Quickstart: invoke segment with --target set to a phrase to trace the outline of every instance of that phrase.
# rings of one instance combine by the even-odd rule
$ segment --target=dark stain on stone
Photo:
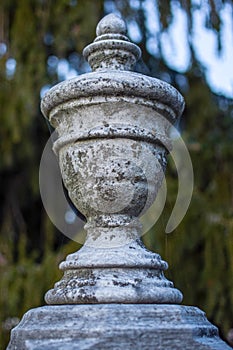
[[[153,278],[154,276],[154,274],[152,272],[148,272],[147,275],[148,278]]]
[[[77,300],[82,302],[85,303],[98,303],[98,299],[93,295],[89,294],[86,294],[85,290],[81,288],[79,291],[79,294]]]
[[[131,283],[127,282],[122,282],[113,280],[113,284],[116,286],[124,287],[129,285]]]
[[[136,278],[134,280],[135,283],[139,283],[142,282],[142,279]]]

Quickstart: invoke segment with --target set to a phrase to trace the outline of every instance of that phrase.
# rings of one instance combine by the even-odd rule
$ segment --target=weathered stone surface
[[[170,149],[169,129],[179,118],[183,110],[184,102],[178,91],[168,84],[156,79],[131,72],[140,55],[140,49],[127,39],[125,23],[115,15],[109,15],[102,20],[97,27],[97,39],[85,48],[84,53],[94,72],[89,73],[57,85],[48,92],[43,99],[41,107],[44,115],[56,129],[59,136],[53,147],[58,156],[63,179],[73,203],[87,218],[86,230],[87,238],[83,247],[77,252],[70,255],[59,265],[65,276],[44,296],[48,304],[65,304],[53,305],[30,310],[12,332],[8,350],[85,349],[151,349],[166,350],[175,349],[225,350],[230,349],[218,336],[217,328],[208,322],[203,312],[194,307],[173,305],[182,301],[182,294],[163,275],[168,266],[158,255],[147,250],[140,241],[141,229],[139,218],[153,203],[164,176],[167,153]]]
[[[45,299],[48,304],[59,304],[108,303],[154,303],[178,303],[182,301],[182,295],[177,289],[173,288],[173,283],[169,281],[164,277],[163,272],[167,267],[167,263],[161,260],[160,256],[147,250],[137,241],[133,241],[127,245],[108,248],[100,248],[86,245],[79,251],[68,256],[66,260],[60,264],[60,269],[64,271],[63,279],[55,284],[54,288],[46,293]],[[128,229],[132,232],[132,226]],[[107,234],[107,243],[109,239]],[[96,233],[96,227],[94,233]]]
[[[210,324],[202,311],[194,307],[171,305],[152,305],[144,304],[138,305],[108,304],[100,305],[83,305],[47,306],[31,310],[25,314],[21,322],[12,332],[11,341],[7,350],[44,350],[59,349],[64,350],[97,349],[102,350],[106,349],[149,350],[153,349],[162,350],[188,350],[192,349],[205,350],[231,350],[218,336],[217,328]]]
[[[69,80],[60,83],[49,90],[42,100],[41,107],[43,114],[53,121],[53,117],[54,113],[60,110],[65,110],[64,114],[69,113],[66,109],[76,105],[77,107],[89,105],[98,105],[107,102],[118,102],[118,108],[120,108],[122,102],[126,101],[134,105],[146,105],[159,112],[175,122],[182,112],[184,107],[184,102],[183,98],[178,91],[169,84],[158,79],[143,75],[139,73],[119,70],[112,71],[106,70],[104,71],[87,73]],[[147,120],[145,113],[144,115],[145,120]],[[70,104],[66,105],[67,101]],[[121,108],[122,112],[125,109]]]
[[[163,273],[167,266],[157,254],[147,251],[139,240],[142,233],[139,219],[154,202],[163,179],[166,166],[166,156],[171,147],[169,133],[171,125],[175,123],[182,113],[184,104],[183,98],[176,89],[164,82],[130,71],[140,56],[140,49],[125,36],[126,28],[123,20],[114,15],[108,15],[97,26],[97,39],[84,49],[84,54],[94,71],[53,87],[43,98],[41,106],[43,112],[58,133],[58,138],[54,145],[54,149],[58,156],[63,180],[72,201],[77,208],[87,219],[86,229],[87,239],[83,247],[78,253],[72,254],[59,266],[64,272],[63,278],[46,294],[45,299],[48,304],[104,303],[180,303],[183,295],[174,288],[172,282],[166,280]]]

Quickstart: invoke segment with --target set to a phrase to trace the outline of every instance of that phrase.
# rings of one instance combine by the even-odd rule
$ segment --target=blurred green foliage
[[[2,0],[0,6],[0,44],[6,45],[6,52],[0,56],[0,173],[1,180],[0,193],[1,202],[0,215],[0,343],[4,350],[9,338],[9,329],[26,310],[43,304],[43,295],[61,275],[57,266],[67,253],[77,250],[77,244],[70,242],[59,233],[50,222],[43,208],[39,193],[38,172],[41,154],[49,135],[46,124],[41,115],[39,108],[41,88],[45,86],[51,86],[64,78],[58,74],[57,68],[48,64],[48,59],[64,60],[79,74],[85,72],[87,67],[81,55],[83,47],[92,41],[95,36],[95,27],[100,18],[109,11],[119,11],[128,22],[135,20],[141,31],[141,38],[137,44],[143,49],[143,59],[150,71],[150,75],[167,80],[180,90],[186,101],[186,107],[181,124],[182,136],[190,152],[194,169],[195,185],[191,206],[183,221],[173,233],[165,236],[164,229],[176,199],[177,189],[177,180],[175,167],[170,161],[167,172],[168,195],[166,208],[157,224],[145,235],[144,240],[149,248],[158,252],[169,262],[170,268],[167,275],[184,294],[184,303],[198,306],[204,310],[211,321],[220,327],[223,337],[233,325],[232,311],[233,307],[233,174],[232,152],[233,130],[232,100],[213,94],[205,79],[205,73],[191,45],[190,67],[186,73],[182,73],[169,69],[160,50],[155,57],[146,49],[149,35],[143,1],[122,1],[60,0],[55,2],[39,0]],[[192,14],[194,2],[183,0],[163,1],[157,0],[160,18],[161,34],[170,26],[174,14],[171,9],[171,3],[177,2],[186,13],[190,35],[192,31]],[[220,9],[226,2],[232,6],[232,1],[208,1],[206,5],[208,19],[207,24],[216,34],[221,50],[221,24]],[[8,71],[5,67],[11,62],[17,68]],[[161,36],[157,37],[159,49]]]

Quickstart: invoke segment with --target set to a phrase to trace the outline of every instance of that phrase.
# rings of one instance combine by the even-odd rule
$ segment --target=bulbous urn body
[[[136,105],[130,101],[121,102],[120,107],[117,101],[86,105],[84,109],[74,105],[72,100],[72,106],[67,105],[68,110],[64,113],[64,105],[59,116],[59,128],[63,131],[55,145],[58,155],[63,180],[72,201],[78,209],[87,219],[88,239],[91,231],[94,236],[99,235],[99,230],[110,227],[114,229],[130,225],[131,229],[138,221],[138,217],[145,213],[154,201],[163,178],[166,165],[166,156],[169,143],[167,135],[169,128],[167,120],[161,117],[151,108],[145,105]],[[85,128],[84,123],[88,126],[86,130],[87,136],[72,135],[70,128],[64,128],[69,113],[72,120],[71,128],[79,132]],[[109,231],[111,238],[111,244],[113,244],[114,233]],[[136,236],[131,232],[128,238],[133,240]],[[122,236],[124,240],[128,237]],[[159,129],[160,133],[155,132]]]

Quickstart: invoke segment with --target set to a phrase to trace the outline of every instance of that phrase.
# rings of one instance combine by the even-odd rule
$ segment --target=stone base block
[[[101,350],[108,349],[141,350],[154,349],[161,350],[180,349],[185,350],[196,349],[205,350],[209,349],[218,350],[230,350],[231,348],[219,338],[217,328],[206,319],[204,312],[195,307],[175,305],[137,304],[85,304],[81,305],[58,305],[41,307],[29,310],[23,317],[19,325],[12,330],[11,337],[7,350],[58,350],[82,350],[90,349]]]

